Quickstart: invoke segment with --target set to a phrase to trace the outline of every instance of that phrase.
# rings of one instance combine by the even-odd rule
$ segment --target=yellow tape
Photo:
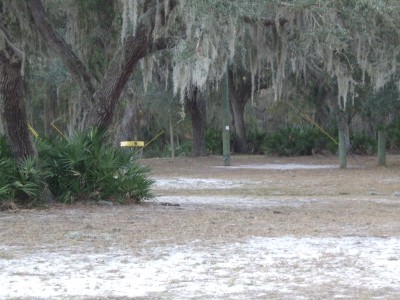
[[[144,147],[144,141],[121,141],[120,144],[121,147]]]

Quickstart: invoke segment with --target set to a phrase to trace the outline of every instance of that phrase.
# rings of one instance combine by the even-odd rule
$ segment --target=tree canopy
[[[228,66],[239,67],[251,74],[252,94],[261,81],[269,80],[276,100],[290,93],[294,78],[306,82],[312,73],[330,78],[336,85],[339,106],[344,108],[349,97],[357,97],[356,86],[360,84],[369,84],[377,90],[396,77],[398,60],[400,5],[397,0],[258,0],[252,1],[230,0],[129,0],[109,1],[99,0],[83,1],[33,0],[21,1],[1,0],[1,36],[0,50],[4,53],[10,45],[22,56],[21,73],[27,63],[33,61],[33,57],[47,55],[60,58],[81,93],[71,118],[76,129],[98,127],[107,130],[111,123],[118,100],[133,71],[141,66],[145,86],[151,81],[154,70],[161,72],[167,83],[172,71],[173,90],[182,100],[195,88],[201,89],[211,84],[217,87]]]

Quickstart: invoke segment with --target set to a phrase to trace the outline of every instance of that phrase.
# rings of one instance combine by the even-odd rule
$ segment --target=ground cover
[[[322,156],[287,158],[256,156],[238,156],[232,158],[232,167],[222,167],[222,157],[160,159],[144,159],[141,163],[151,168],[155,198],[140,205],[121,206],[107,202],[72,206],[54,205],[45,210],[29,210],[0,212],[0,299],[8,299],[238,299],[325,299],[329,298],[396,299],[400,297],[400,157],[388,156],[388,167],[378,167],[374,157],[350,157],[350,169],[342,170],[337,167],[337,158]]]

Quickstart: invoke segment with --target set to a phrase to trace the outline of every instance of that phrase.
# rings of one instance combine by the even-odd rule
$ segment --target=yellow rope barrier
[[[66,136],[55,126],[54,122],[58,120],[56,120],[50,123],[50,124],[56,131],[58,133],[63,137],[66,139]]]
[[[164,134],[164,130],[163,130],[160,132],[152,139],[143,146],[144,148],[148,146],[148,145],[154,141],[160,136],[163,134]]]
[[[35,130],[30,124],[28,124],[28,128],[31,133],[35,138],[39,138],[39,135]]]
[[[300,115],[309,122],[315,126],[323,133],[328,137],[337,145],[339,145],[339,142],[335,139],[325,130],[317,123],[308,116],[302,113],[300,113],[296,112],[296,111],[293,105],[292,104],[288,104],[291,106],[292,110]]]
[[[335,139],[326,131],[313,120],[308,116],[304,114],[302,114],[303,117],[318,128],[319,129],[336,144],[339,145],[339,142]]]

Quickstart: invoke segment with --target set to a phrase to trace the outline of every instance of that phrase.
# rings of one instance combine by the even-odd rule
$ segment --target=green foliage
[[[190,156],[192,152],[192,142],[190,141],[182,141],[177,147],[176,145],[175,154],[177,156],[181,156],[179,157],[186,156]]]
[[[12,160],[10,159],[12,158],[0,158],[0,168],[2,171],[0,174],[0,204],[4,201],[12,199],[14,196],[14,192],[12,188],[13,176],[14,165]]]
[[[352,135],[350,139],[351,143],[351,149],[354,154],[369,155],[370,155],[376,152],[377,147],[377,143],[367,135],[362,133],[354,133],[356,134]]]
[[[12,201],[15,205],[30,206],[36,206],[43,202],[44,183],[49,173],[43,170],[36,159],[31,157],[25,158],[20,161],[15,162],[12,156],[9,148],[5,142],[4,136],[0,136],[0,143],[0,207],[3,207],[4,203]]]
[[[211,154],[222,154],[222,132],[221,130],[217,130],[214,128],[209,128],[208,130],[207,128],[205,135],[206,143],[206,147],[207,151]]]
[[[326,147],[328,139],[321,131],[316,128],[311,126],[299,127],[288,126],[278,129],[276,132],[269,134],[265,137],[264,146],[267,153],[275,155],[290,156],[309,155],[323,151]]]
[[[387,129],[387,142],[388,140],[387,146],[388,150],[393,153],[399,153],[400,151],[400,118],[396,118],[391,125]]]
[[[38,145],[40,159],[45,163],[51,174],[48,180],[49,187],[54,196],[59,200],[65,203],[73,203],[74,201],[110,199],[120,202],[128,202],[132,201],[137,202],[151,197],[150,190],[152,182],[147,176],[148,170],[140,166],[133,160],[130,152],[120,148],[116,148],[108,145],[104,142],[104,136],[95,130],[88,133],[77,133],[67,140],[59,138],[41,141]]]
[[[11,158],[12,156],[11,150],[7,144],[6,139],[6,138],[4,135],[0,135],[0,159],[3,158]]]
[[[265,149],[264,148],[264,142],[266,138],[267,134],[256,129],[257,130],[252,130],[247,133],[247,143],[249,151],[254,154],[263,154]]]

